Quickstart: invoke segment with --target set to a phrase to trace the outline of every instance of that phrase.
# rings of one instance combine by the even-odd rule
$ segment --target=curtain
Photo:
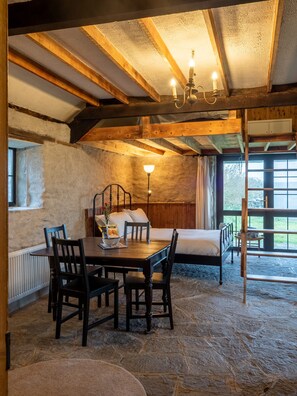
[[[208,157],[199,156],[197,159],[197,169],[196,192],[196,229],[216,229],[216,156]]]

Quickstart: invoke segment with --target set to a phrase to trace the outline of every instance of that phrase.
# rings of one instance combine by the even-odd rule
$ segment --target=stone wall
[[[181,202],[194,203],[195,201],[196,180],[197,168],[197,157],[187,156],[173,156],[169,157],[134,158],[133,163],[134,175],[133,182],[134,202],[146,202],[147,196],[147,175],[142,166],[146,164],[152,164],[156,166],[150,177],[150,189],[152,193],[150,198],[150,202]]]
[[[40,135],[54,137],[58,142],[46,142],[42,145],[29,149],[34,157],[35,164],[38,168],[38,180],[33,179],[39,190],[41,204],[39,208],[15,209],[9,211],[9,251],[14,251],[39,244],[44,242],[43,227],[48,226],[66,224],[70,236],[74,238],[85,236],[85,226],[84,209],[92,207],[92,199],[95,193],[100,191],[107,185],[111,183],[119,183],[128,191],[132,193],[133,202],[145,202],[147,190],[147,176],[143,169],[144,163],[153,163],[156,167],[151,176],[151,187],[152,191],[151,202],[195,202],[195,192],[197,159],[193,157],[186,157],[178,156],[174,157],[145,159],[116,154],[77,144],[72,146],[68,144],[70,134],[67,126],[46,121],[22,114],[10,109],[9,116],[9,126],[16,129],[36,133]],[[30,201],[34,201],[34,196],[30,196]],[[34,168],[28,171],[34,172]],[[40,162],[36,163],[38,157]]]

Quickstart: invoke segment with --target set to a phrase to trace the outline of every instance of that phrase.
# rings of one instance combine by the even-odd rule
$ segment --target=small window
[[[16,149],[13,148],[9,148],[8,151],[8,200],[9,206],[15,206],[16,204]]]

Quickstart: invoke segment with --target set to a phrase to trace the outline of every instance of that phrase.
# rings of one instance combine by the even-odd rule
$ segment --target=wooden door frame
[[[0,88],[1,92],[0,99],[0,386],[2,395],[8,395],[8,379],[6,365],[6,335],[8,328],[7,318],[8,308],[8,198],[7,194],[8,184],[7,172],[8,154],[8,109],[7,86],[7,12],[8,8],[7,4],[7,0],[0,0]]]

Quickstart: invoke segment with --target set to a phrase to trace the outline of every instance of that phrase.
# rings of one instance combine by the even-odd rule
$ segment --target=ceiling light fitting
[[[194,72],[195,63],[194,56],[194,50],[192,50],[192,56],[189,62],[189,78],[188,82],[184,88],[183,95],[183,102],[179,105],[180,100],[178,99],[176,87],[176,80],[174,79],[171,80],[172,93],[175,106],[178,109],[182,108],[186,103],[193,104],[198,100],[197,94],[199,93],[198,89],[199,87],[202,91],[204,99],[207,103],[211,105],[216,103],[218,95],[217,83],[218,75],[216,72],[213,72],[211,77],[213,84],[213,91],[211,97],[214,99],[209,100],[206,96],[203,86],[199,85],[200,86],[195,87],[194,76],[196,75]]]

